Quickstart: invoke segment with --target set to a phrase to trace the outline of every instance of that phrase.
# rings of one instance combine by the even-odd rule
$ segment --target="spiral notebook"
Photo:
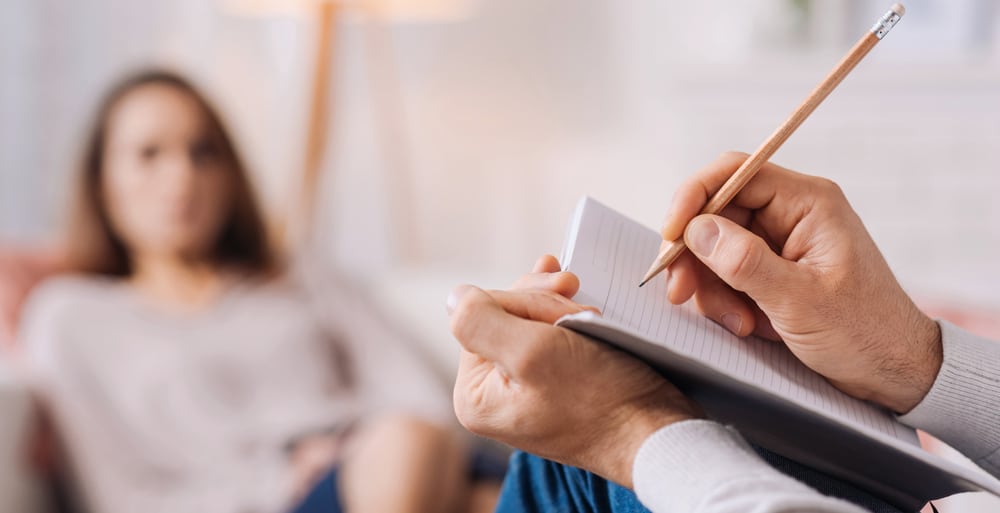
[[[561,257],[562,267],[580,277],[581,288],[573,300],[599,308],[603,315],[586,312],[563,317],[556,324],[585,334],[638,356],[666,375],[675,384],[702,405],[710,417],[738,428],[752,442],[772,451],[854,484],[900,507],[916,511],[929,500],[967,491],[988,491],[1000,496],[1000,482],[985,472],[961,466],[921,449],[915,431],[897,421],[891,412],[844,394],[797,360],[783,344],[751,337],[739,338],[698,314],[690,305],[675,306],[666,301],[665,279],[654,279],[640,289],[637,285],[659,250],[660,234],[585,196],[578,204]]]

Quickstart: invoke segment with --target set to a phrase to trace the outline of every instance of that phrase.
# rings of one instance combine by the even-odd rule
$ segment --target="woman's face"
[[[221,144],[211,130],[208,119],[196,100],[185,92],[169,85],[151,84],[141,86],[128,93],[113,107],[108,118],[102,175],[102,191],[113,228],[134,258],[161,257],[200,260],[208,257],[231,206],[234,169],[222,153]]]

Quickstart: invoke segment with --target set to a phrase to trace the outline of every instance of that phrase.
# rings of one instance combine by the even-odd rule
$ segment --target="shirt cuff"
[[[649,437],[638,450],[633,467],[633,483],[638,499],[653,512],[697,512],[703,500],[731,483],[753,476],[759,483],[774,480],[772,484],[781,487],[801,488],[805,491],[812,492],[808,487],[785,476],[764,462],[735,430],[709,420],[687,420],[662,428]]]
[[[994,474],[1000,473],[1000,416],[1000,344],[965,332],[947,322],[939,321],[942,335],[943,357],[942,366],[930,390],[920,403],[909,412],[898,417],[900,421],[910,426],[927,432],[947,443]]]

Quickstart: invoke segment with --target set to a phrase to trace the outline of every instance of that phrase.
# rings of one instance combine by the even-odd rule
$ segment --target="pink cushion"
[[[60,251],[54,248],[34,247],[9,247],[0,249],[0,350],[13,349],[19,315],[24,302],[33,287],[47,277],[60,272],[63,266]]]
[[[996,309],[951,304],[947,305],[941,302],[921,301],[919,303],[923,311],[932,317],[949,322],[967,331],[989,339],[1000,341],[1000,308]]]

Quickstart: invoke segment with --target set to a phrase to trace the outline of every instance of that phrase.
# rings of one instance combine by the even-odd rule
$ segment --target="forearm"
[[[918,405],[900,418],[902,422],[932,434],[957,449],[995,476],[1000,477],[1000,382],[1000,343],[975,336],[945,322],[940,322],[943,348],[943,363],[931,389]]]
[[[636,456],[633,471],[634,488],[641,502],[655,513],[788,513],[806,511],[817,513],[862,513],[863,509],[844,501],[826,496],[776,470],[760,459],[738,433],[714,422],[702,420],[691,420],[677,423],[661,429],[647,439]]]

